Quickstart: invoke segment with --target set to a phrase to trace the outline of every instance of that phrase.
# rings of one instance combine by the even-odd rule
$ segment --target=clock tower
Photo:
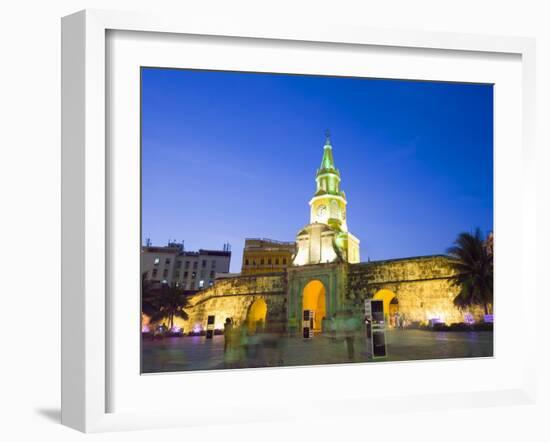
[[[293,265],[301,265],[335,262],[347,262],[354,263],[359,262],[359,240],[348,231],[346,211],[347,205],[346,195],[340,188],[340,172],[335,166],[330,136],[327,131],[321,164],[315,175],[316,190],[312,198],[309,202],[310,208],[310,223],[303,228],[297,235],[297,252],[294,258]]]

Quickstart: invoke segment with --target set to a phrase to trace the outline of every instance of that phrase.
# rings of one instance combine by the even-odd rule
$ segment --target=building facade
[[[280,272],[284,272],[291,263],[296,250],[296,244],[293,242],[284,242],[261,238],[247,238],[245,241],[241,274],[246,275]]]
[[[166,246],[143,246],[141,254],[141,271],[147,281],[175,284],[186,290],[201,290],[212,286],[218,276],[229,273],[231,254],[228,244],[221,250],[209,250],[201,249],[196,252],[184,250],[183,243],[170,243]]]

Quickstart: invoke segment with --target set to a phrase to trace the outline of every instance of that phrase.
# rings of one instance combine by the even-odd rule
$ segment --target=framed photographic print
[[[493,84],[371,79],[367,78],[141,67],[141,185],[142,373],[368,362],[369,349],[380,346],[384,361],[493,356]],[[188,239],[176,240],[170,232],[187,232]],[[321,131],[323,121],[332,121],[331,130]],[[365,304],[375,302],[371,315],[365,313]]]
[[[535,292],[527,264],[534,243],[530,194],[534,185],[528,173],[533,147],[534,49],[529,39],[324,27],[268,27],[239,23],[179,22],[170,18],[87,10],[63,19],[63,423],[84,431],[250,421],[321,414],[329,402],[343,415],[396,408],[391,398],[400,397],[400,407],[462,407],[475,400],[486,404],[531,402],[534,386],[532,337],[536,326],[528,314]],[[157,391],[172,391],[160,404],[154,399]]]

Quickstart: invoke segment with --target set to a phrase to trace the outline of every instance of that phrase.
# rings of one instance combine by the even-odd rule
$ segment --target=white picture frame
[[[309,23],[298,27],[282,24],[249,23],[245,21],[220,22],[138,13],[86,10],[63,18],[62,29],[62,424],[87,432],[209,424],[214,417],[219,422],[237,422],[280,419],[295,415],[292,406],[283,409],[276,404],[244,413],[240,417],[222,413],[207,417],[204,410],[187,411],[175,409],[171,411],[145,410],[127,412],[109,411],[108,396],[112,387],[108,374],[111,355],[108,330],[110,312],[107,291],[109,284],[107,244],[112,240],[107,224],[111,197],[109,193],[106,121],[108,116],[106,73],[107,56],[106,33],[112,31],[137,31],[170,34],[249,38],[293,42],[329,43],[375,46],[380,48],[429,49],[486,54],[512,54],[521,57],[521,128],[522,185],[520,194],[521,212],[521,240],[520,273],[521,295],[517,300],[520,311],[536,304],[535,269],[535,178],[533,173],[535,149],[534,119],[535,105],[535,41],[527,38],[353,28],[323,23]],[[526,340],[522,370],[512,387],[473,390],[460,393],[431,393],[400,398],[399,409],[405,410],[414,403],[415,409],[469,407],[474,400],[487,406],[505,403],[534,403],[536,387],[534,374],[536,366],[535,337],[536,323],[532,321],[521,326]],[[364,414],[375,411],[396,410],[394,399],[400,393],[395,391],[374,401],[365,396],[363,401],[336,393],[327,400],[338,400],[338,414]],[[327,403],[316,398],[316,412]],[[286,376],[301,376],[297,371]],[[360,366],[351,368],[357,374]]]

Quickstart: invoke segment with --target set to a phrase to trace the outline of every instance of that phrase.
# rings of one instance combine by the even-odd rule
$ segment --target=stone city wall
[[[267,313],[266,322],[283,320],[285,316],[286,296],[286,274],[257,275],[244,276],[219,280],[211,287],[202,291],[191,297],[189,301],[190,305],[186,310],[189,316],[189,320],[176,319],[175,325],[182,327],[186,333],[195,329],[205,330],[208,315],[215,315],[215,329],[222,329],[226,318],[232,318],[235,325],[239,325],[246,321],[247,315],[252,304],[259,299],[263,299],[267,305]]]
[[[432,319],[438,318],[448,324],[464,321],[467,311],[461,311],[454,306],[453,301],[459,291],[458,287],[452,286],[450,281],[453,271],[448,257],[441,255],[430,256],[352,264],[347,265],[347,285],[345,289],[345,297],[353,303],[359,303],[366,299],[373,297],[384,300],[386,312],[389,312],[389,303],[394,297],[398,300],[397,309],[408,321],[425,323]],[[215,315],[215,328],[222,329],[226,318],[232,318],[236,326],[246,322],[251,305],[259,299],[263,299],[267,305],[266,323],[284,321],[286,317],[287,301],[287,273],[242,276],[220,280],[211,287],[202,291],[190,298],[190,305],[186,310],[189,316],[189,320],[176,319],[176,325],[183,327],[185,332],[200,328],[205,329],[208,315]],[[477,321],[483,318],[482,307],[469,310]],[[289,272],[291,279],[311,269],[303,268],[304,272]],[[301,296],[302,286],[294,296]]]
[[[453,305],[453,300],[459,292],[459,288],[451,285],[450,278],[454,273],[448,257],[441,255],[429,256],[372,262],[350,265],[348,290],[350,298],[357,300],[362,300],[373,297],[389,301],[393,296],[389,293],[379,291],[384,290],[391,291],[398,301],[398,311],[410,321],[416,321],[424,323],[437,317],[448,324],[456,322],[463,322],[466,311],[461,311]],[[483,309],[475,307],[470,310],[476,320],[481,320],[483,316]]]

